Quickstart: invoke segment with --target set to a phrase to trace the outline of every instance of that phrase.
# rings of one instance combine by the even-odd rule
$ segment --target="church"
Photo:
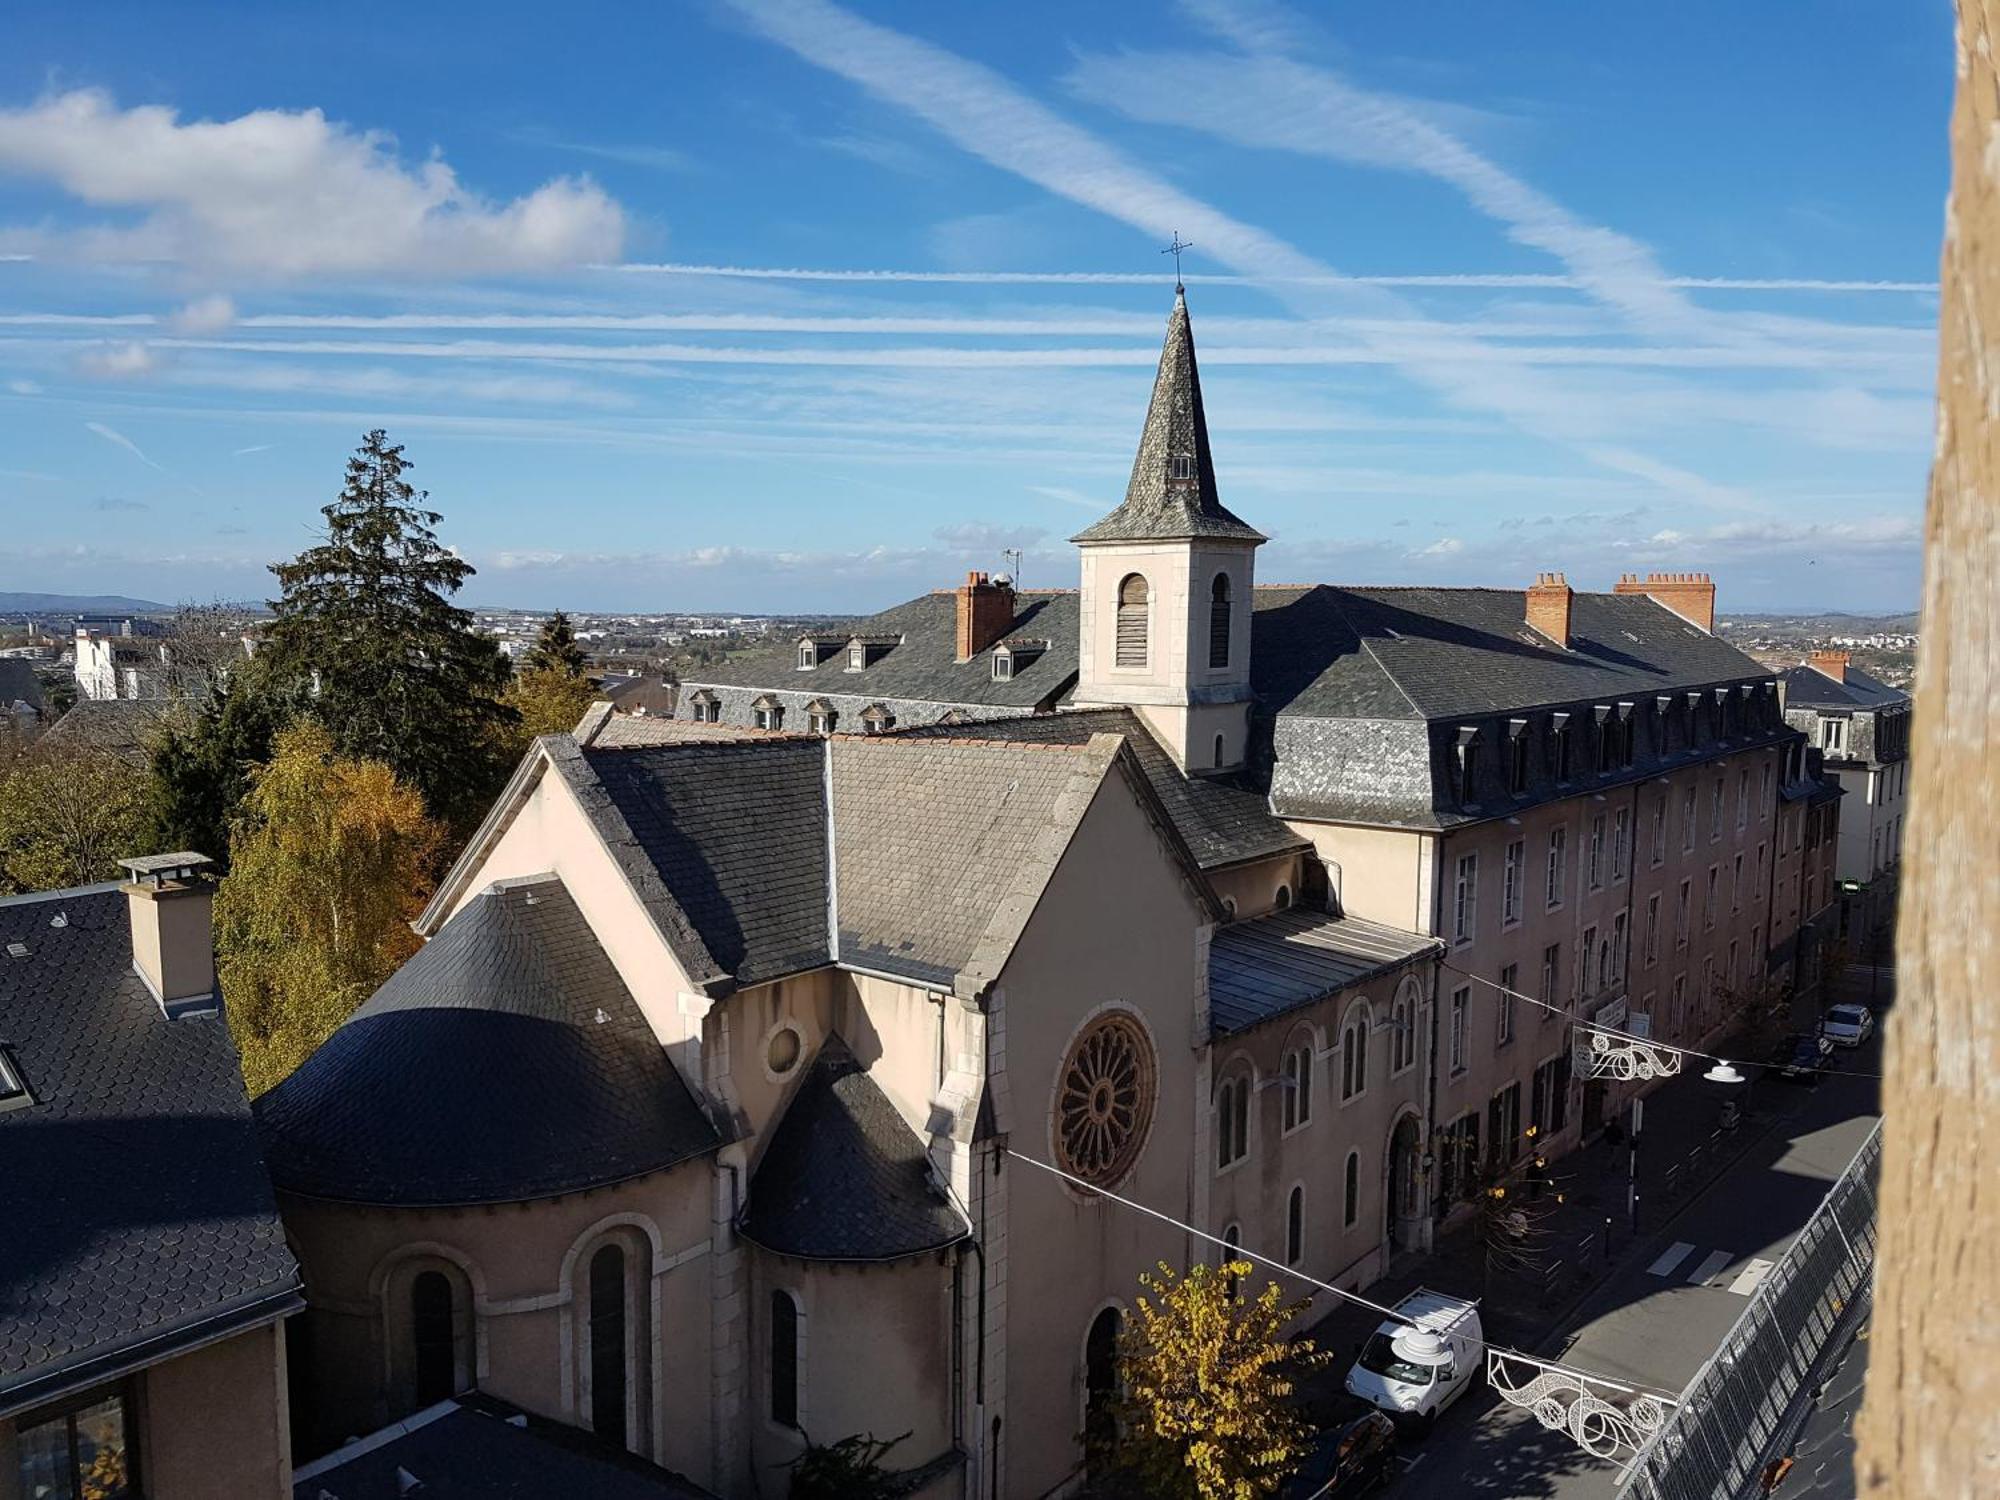
[[[308,1307],[290,1330],[300,1460],[472,1389],[590,1432],[721,1497],[778,1493],[805,1444],[903,1435],[888,1457],[917,1496],[1043,1497],[1084,1483],[1083,1433],[1112,1385],[1114,1341],[1143,1271],[1216,1257],[1215,1237],[1349,1290],[1371,1283],[1534,1141],[1565,1150],[1619,1107],[1618,1086],[1575,1074],[1564,1013],[1692,1044],[1718,1033],[1751,976],[1785,975],[1801,919],[1772,898],[1807,768],[1769,672],[1713,635],[1714,586],[1704,575],[1656,574],[1585,594],[1551,571],[1525,590],[1258,586],[1260,533],[1221,502],[1185,296],[1177,295],[1125,500],[1078,537],[1079,589],[1029,593],[986,574],[686,683],[674,719],[589,714],[573,733],[538,740],[417,923],[427,944],[255,1111]]]

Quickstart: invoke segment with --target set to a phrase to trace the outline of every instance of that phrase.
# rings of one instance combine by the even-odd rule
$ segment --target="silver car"
[[[1872,1035],[1875,1023],[1872,1013],[1867,1007],[1856,1004],[1840,1004],[1829,1008],[1821,1025],[1821,1034],[1837,1045],[1850,1048],[1859,1046]]]

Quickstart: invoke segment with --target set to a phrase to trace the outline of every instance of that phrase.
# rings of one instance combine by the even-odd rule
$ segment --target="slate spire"
[[[1100,521],[1071,539],[1076,543],[1209,538],[1262,542],[1266,538],[1222,506],[1218,497],[1203,406],[1193,336],[1183,288],[1177,288],[1151,400],[1124,503]]]

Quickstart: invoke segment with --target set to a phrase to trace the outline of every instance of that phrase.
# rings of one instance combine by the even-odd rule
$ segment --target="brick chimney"
[[[1650,572],[1643,581],[1635,574],[1624,574],[1614,587],[1614,594],[1644,594],[1705,632],[1713,633],[1716,589],[1708,573]]]
[[[1821,648],[1812,650],[1808,664],[1816,671],[1838,683],[1844,683],[1851,658],[1850,652],[1844,649]]]
[[[212,1012],[218,1008],[211,912],[214,882],[205,871],[212,861],[197,853],[185,851],[118,861],[131,877],[121,888],[127,899],[135,969],[169,1018]]]
[[[983,572],[968,572],[965,584],[956,591],[956,658],[962,663],[1006,636],[1014,623],[1015,601],[1011,580],[995,581]]]
[[[1526,591],[1526,623],[1564,648],[1568,648],[1570,636],[1570,623],[1573,592],[1561,572],[1547,572],[1538,574],[1535,584]]]

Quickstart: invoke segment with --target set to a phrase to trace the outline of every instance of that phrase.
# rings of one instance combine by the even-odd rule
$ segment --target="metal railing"
[[[1743,1313],[1687,1387],[1668,1421],[1632,1460],[1619,1492],[1623,1500],[1733,1500],[1754,1488],[1763,1464],[1772,1458],[1792,1405],[1848,1310],[1867,1287],[1873,1272],[1877,1224],[1876,1178],[1882,1145],[1879,1122],[1787,1251],[1757,1289]]]

